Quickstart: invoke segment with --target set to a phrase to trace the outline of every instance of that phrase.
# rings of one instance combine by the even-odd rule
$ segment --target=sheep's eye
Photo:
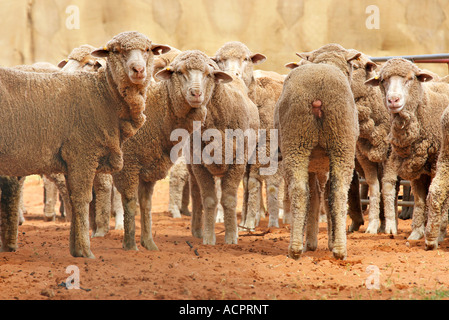
[[[150,50],[150,48],[148,47],[144,50],[147,52],[151,51]]]

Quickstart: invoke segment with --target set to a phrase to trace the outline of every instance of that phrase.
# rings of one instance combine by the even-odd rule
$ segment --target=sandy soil
[[[140,247],[139,251],[124,251],[121,246],[122,230],[113,230],[114,220],[110,221],[112,229],[104,238],[93,238],[90,243],[96,259],[72,258],[68,249],[69,225],[66,221],[43,222],[42,180],[35,176],[27,178],[25,189],[26,221],[19,229],[19,250],[14,253],[0,253],[0,299],[5,300],[114,300],[118,299],[149,300],[287,300],[318,299],[335,300],[444,299],[449,297],[449,242],[444,241],[437,251],[424,251],[424,241],[407,241],[411,222],[400,220],[398,235],[393,237],[385,234],[371,235],[364,233],[367,221],[359,232],[348,234],[348,256],[346,261],[335,260],[327,248],[327,232],[325,223],[320,224],[319,246],[316,252],[306,252],[300,260],[295,261],[286,257],[289,240],[289,225],[282,225],[279,229],[267,229],[267,219],[262,220],[261,224],[253,234],[241,232],[238,245],[224,245],[224,224],[217,224],[217,246],[206,246],[191,235],[189,218],[173,219],[168,215],[168,180],[162,180],[156,186],[153,201],[153,234],[160,251],[150,252]],[[71,275],[65,271],[70,265],[79,268],[81,290],[68,290],[61,285]],[[140,235],[140,225],[137,217],[137,235]],[[376,276],[379,286],[376,290]]]

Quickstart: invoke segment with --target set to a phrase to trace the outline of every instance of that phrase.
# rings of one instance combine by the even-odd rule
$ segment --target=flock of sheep
[[[237,244],[239,228],[253,231],[263,213],[262,187],[265,183],[270,227],[279,227],[279,214],[283,207],[283,222],[292,224],[288,256],[297,260],[304,251],[317,249],[318,222],[321,211],[327,214],[329,248],[337,259],[346,259],[346,215],[353,219],[349,231],[357,231],[364,221],[360,206],[358,175],[363,176],[369,187],[369,208],[367,233],[397,233],[397,191],[400,178],[410,180],[415,202],[410,240],[425,237],[426,249],[435,249],[445,236],[448,215],[445,201],[449,190],[449,110],[449,81],[419,68],[408,60],[393,58],[379,67],[361,52],[331,43],[311,52],[297,54],[301,62],[286,64],[292,71],[286,76],[269,71],[254,70],[254,66],[267,60],[264,55],[253,53],[241,42],[226,42],[212,58],[198,50],[181,51],[169,46],[155,44],[143,34],[136,32],[123,32],[111,39],[104,48],[96,49],[87,45],[75,49],[58,67],[45,63],[0,69],[0,104],[2,125],[0,129],[1,251],[17,251],[18,226],[21,221],[21,198],[24,176],[39,174],[45,177],[48,200],[53,198],[48,181],[55,183],[62,197],[67,218],[71,221],[70,252],[73,257],[94,257],[90,249],[89,228],[94,236],[104,236],[108,231],[111,212],[116,212],[116,228],[124,228],[123,246],[124,250],[136,250],[135,216],[140,209],[141,227],[140,245],[150,250],[158,250],[152,236],[151,201],[155,183],[170,174],[170,212],[174,218],[191,214],[192,236],[203,239],[204,244],[215,245],[215,221],[224,221],[226,244]],[[278,130],[279,148],[266,152],[279,161],[278,171],[262,176],[260,169],[267,165],[259,161],[249,164],[247,151],[243,162],[195,163],[181,156],[175,165],[170,157],[174,142],[170,140],[172,131],[182,128],[195,135],[193,122],[200,122],[203,130],[216,129],[225,140],[225,129]],[[241,224],[237,223],[237,190],[243,179],[244,193]],[[43,210],[45,218],[52,221],[55,214],[51,205]],[[202,141],[202,151],[215,141]],[[188,211],[189,196],[192,202],[192,213]]]

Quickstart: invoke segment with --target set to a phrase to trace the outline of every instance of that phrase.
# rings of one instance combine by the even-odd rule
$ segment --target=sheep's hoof
[[[75,257],[80,257],[84,258],[95,259],[95,257],[89,248],[85,250],[76,250],[72,252],[72,256]]]
[[[116,224],[115,226],[115,230],[124,230],[124,226],[122,222],[121,224]]]
[[[436,250],[438,247],[438,242],[434,240],[433,241],[425,240],[425,250],[429,251],[432,250]]]
[[[47,222],[51,222],[55,221],[56,217],[56,214],[54,214],[50,216],[44,215],[44,221]]]
[[[181,215],[187,216],[191,216],[191,212],[187,209],[181,209]]]
[[[192,229],[192,236],[196,238],[202,239],[203,237],[203,233],[201,229],[197,230],[196,229]]]
[[[422,229],[424,228],[416,228],[418,229],[413,229],[412,232],[408,238],[408,240],[420,240],[424,235],[424,231]]]
[[[391,234],[396,235],[397,233],[397,229],[396,224],[395,222],[391,222],[387,220],[385,226],[385,233],[387,234]]]
[[[278,219],[274,220],[269,220],[268,228],[272,227],[275,228],[279,228],[279,223]]]
[[[370,222],[369,222],[368,226],[365,232],[365,233],[370,234],[377,234],[379,229],[379,221],[372,221]]]
[[[138,249],[136,243],[133,241],[129,241],[131,242],[124,241],[122,246],[124,250],[129,251],[138,251]]]
[[[290,248],[289,247],[288,256],[288,257],[295,260],[299,260],[302,254],[302,249],[298,251],[294,250]]]
[[[364,223],[363,221],[361,222],[357,222],[353,221],[348,230],[349,232],[350,233],[358,231],[360,228]]]
[[[225,243],[228,244],[237,244],[238,242],[238,237],[237,233],[233,232],[232,233],[226,234],[225,235]]]
[[[141,241],[141,245],[148,250],[153,251],[159,251],[158,247],[157,246],[152,239],[148,240],[145,240]]]
[[[333,255],[335,259],[341,260],[345,260],[347,256],[347,253],[345,249],[339,250],[335,249],[331,252],[333,252]]]
[[[169,212],[172,216],[172,218],[177,219],[181,218],[181,214],[179,210],[177,209],[173,209],[169,210]]]
[[[91,237],[94,238],[99,237],[103,237],[109,232],[106,230],[102,229],[98,229],[94,232],[93,232]]]
[[[0,249],[0,252],[16,252],[17,250],[17,245],[2,245]]]
[[[208,236],[210,237],[204,236],[203,239],[203,244],[206,245],[215,245],[216,242],[215,235],[211,236]]]

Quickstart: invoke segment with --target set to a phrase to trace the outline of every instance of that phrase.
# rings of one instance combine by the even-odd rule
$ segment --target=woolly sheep
[[[418,68],[414,63],[401,58],[395,58],[386,62],[380,70],[379,75],[367,81],[367,85],[380,86],[384,100],[385,107],[391,112],[391,126],[389,138],[392,148],[391,155],[387,160],[382,181],[382,189],[385,209],[386,233],[397,234],[397,219],[395,209],[395,187],[398,174],[402,179],[410,180],[415,203],[413,216],[412,231],[408,240],[418,240],[424,236],[426,215],[426,198],[431,179],[435,174],[435,168],[441,143],[441,126],[439,126],[439,120],[444,110],[449,105],[449,88],[447,83],[430,81],[432,77]]]
[[[253,54],[245,44],[237,41],[232,41],[224,44],[215,54],[213,59],[222,70],[230,73],[242,79],[247,87],[249,97],[257,107],[259,120],[260,124],[259,128],[266,130],[266,148],[267,156],[270,156],[270,132],[274,127],[274,111],[275,105],[282,91],[283,85],[284,77],[274,72],[260,71],[254,72],[254,66],[264,62],[267,58],[259,53]],[[258,161],[247,166],[244,178],[244,197],[242,211],[242,219],[240,226],[247,230],[253,231],[258,223],[258,219],[263,211],[262,187],[264,180],[266,184],[268,212],[269,216],[269,227],[279,227],[278,216],[279,218],[279,203],[278,196],[282,181],[282,177],[279,169],[266,175],[259,174],[262,167],[268,167],[268,164],[263,165]]]
[[[101,67],[105,66],[106,62],[104,58],[96,57],[92,56],[91,54],[96,48],[90,45],[85,44],[73,49],[69,55],[67,59],[62,60],[57,66],[62,69],[60,70],[66,72],[81,71],[90,71],[88,72],[96,71]]]
[[[123,165],[121,144],[135,134],[145,121],[144,111],[149,79],[147,73],[152,73],[153,53],[165,50],[165,46],[155,45],[145,36],[137,32],[124,32],[112,38],[104,48],[93,52],[93,56],[108,57],[107,67],[100,69],[98,73],[82,72],[68,73],[40,73],[24,72],[8,68],[0,68],[0,107],[2,111],[0,132],[3,142],[0,148],[0,174],[11,176],[24,176],[34,174],[64,173],[67,177],[67,183],[72,210],[72,216],[69,247],[71,255],[75,257],[94,257],[90,249],[89,232],[88,209],[92,196],[92,186],[96,172],[112,172],[120,170]],[[16,238],[2,243],[3,250],[15,250],[17,246],[17,216],[15,209],[8,213],[16,216],[9,221],[16,221],[7,225],[2,225],[2,234],[15,234]]]
[[[448,137],[449,129],[449,108],[446,108],[441,117],[442,144],[436,167],[436,172],[429,189],[426,201],[427,207],[427,222],[425,230],[425,246],[426,250],[434,250],[438,248],[438,242],[443,241],[446,234],[447,221],[448,217],[447,210],[447,202],[449,187],[449,141]]]
[[[210,99],[214,92],[223,86],[220,82],[232,81],[231,77],[223,72],[215,70],[210,66],[211,61],[208,56],[197,50],[183,52],[177,56],[169,66],[159,72],[155,77],[162,81],[152,83],[148,90],[145,113],[148,120],[135,136],[127,141],[123,148],[124,166],[121,171],[113,174],[114,183],[121,195],[124,208],[124,233],[123,246],[125,250],[137,250],[135,238],[135,217],[137,200],[140,204],[141,220],[141,237],[140,242],[143,247],[150,250],[158,250],[157,246],[154,242],[151,230],[151,199],[155,183],[159,180],[165,178],[175,159],[170,159],[174,142],[170,140],[171,134],[175,129],[183,129],[192,132],[194,121],[202,122],[206,114],[209,114]]]
[[[365,232],[374,234],[378,232],[381,227],[380,218],[381,206],[381,183],[383,168],[389,152],[390,146],[388,140],[388,134],[390,130],[390,117],[388,111],[384,106],[383,99],[380,89],[377,87],[366,86],[365,82],[375,76],[374,70],[378,67],[375,63],[371,61],[367,55],[360,53],[360,58],[350,61],[353,68],[351,86],[358,112],[360,133],[357,143],[356,155],[357,160],[361,167],[360,174],[364,177],[369,188],[369,203],[368,214],[369,222]],[[352,225],[350,230],[355,229]],[[351,51],[358,52],[356,49]]]
[[[358,115],[350,85],[351,69],[348,63],[361,55],[349,53],[337,44],[329,44],[304,56],[312,63],[302,65],[292,70],[285,80],[282,94],[276,106],[275,124],[279,130],[280,146],[282,157],[284,178],[292,216],[290,246],[287,254],[294,259],[298,259],[303,251],[303,238],[305,225],[307,226],[306,245],[304,250],[316,250],[317,244],[319,199],[317,173],[329,174],[330,187],[329,196],[329,247],[336,259],[345,259],[347,255],[346,242],[346,210],[349,186],[353,175],[356,144],[359,133]]]

